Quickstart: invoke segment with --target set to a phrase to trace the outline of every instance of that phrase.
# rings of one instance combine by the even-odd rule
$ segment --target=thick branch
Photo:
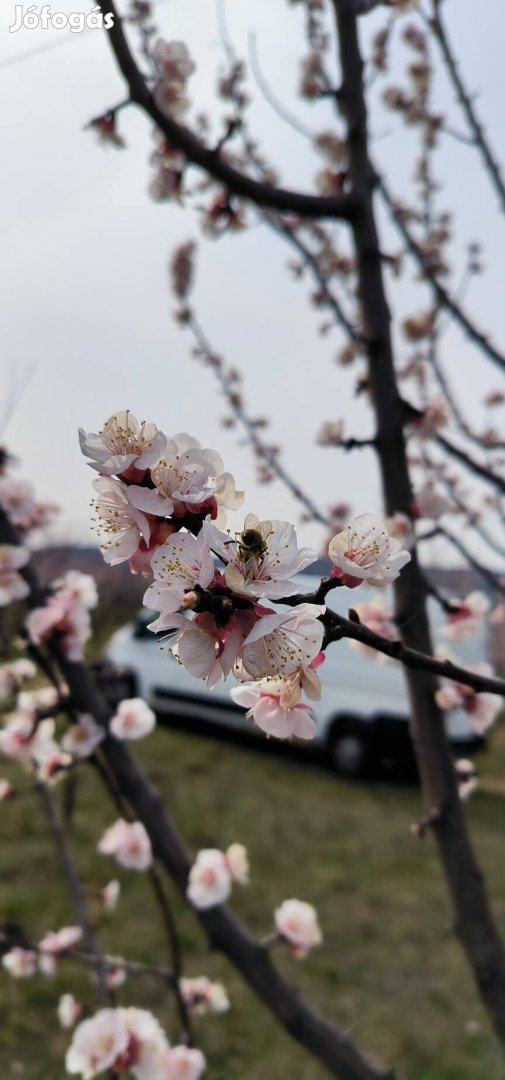
[[[380,249],[373,203],[374,174],[368,155],[367,115],[363,79],[363,62],[359,44],[354,0],[333,0],[338,31],[343,82],[338,101],[347,119],[350,179],[358,207],[352,226],[358,264],[359,286],[368,348],[369,374],[378,435],[378,449],[387,514],[409,513],[412,495],[403,429],[403,409],[396,381],[390,330],[390,316],[384,286]],[[433,826],[452,901],[456,927],[501,1044],[505,1049],[505,951],[490,911],[481,873],[470,844],[459,799],[453,766],[440,711],[435,704],[436,681],[433,674],[407,667],[413,739],[427,808],[435,806],[441,810]],[[396,617],[405,647],[428,654],[432,652],[424,587],[415,552],[411,561],[403,570],[395,587]],[[425,271],[425,261],[393,205],[384,184],[382,190],[407,241]],[[450,299],[434,278],[438,299],[450,308]],[[504,368],[505,360],[499,354],[493,357]],[[494,353],[483,338],[488,354]]]
[[[106,33],[120,70],[129,88],[130,100],[137,105],[151,118],[166,137],[172,147],[179,149],[189,161],[223,184],[234,194],[249,200],[261,207],[285,211],[312,218],[334,217],[349,221],[352,217],[354,206],[352,196],[347,194],[337,197],[325,197],[295,192],[257,181],[229,165],[218,150],[208,148],[186,127],[160,110],[130,49],[123,30],[121,19],[112,0],[100,0],[100,7],[104,15],[110,14],[114,17],[113,27]]]

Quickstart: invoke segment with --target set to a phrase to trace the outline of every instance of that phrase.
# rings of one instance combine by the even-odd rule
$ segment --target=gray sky
[[[91,473],[78,451],[77,426],[95,431],[112,411],[129,406],[139,417],[154,420],[168,435],[185,429],[219,451],[247,495],[246,508],[266,517],[299,518],[298,508],[279,484],[257,488],[250,451],[237,434],[218,425],[224,409],[210,374],[189,358],[191,340],[172,322],[166,270],[169,255],[176,242],[199,235],[195,216],[168,203],[154,204],[147,195],[152,134],[149,123],[133,109],[121,113],[121,128],[129,147],[121,152],[100,148],[83,124],[123,98],[123,88],[102,33],[26,29],[10,36],[7,28],[14,20],[14,3],[4,0],[0,13],[0,102],[3,160],[0,207],[2,320],[2,410],[6,414],[12,394],[18,399],[4,435],[42,496],[59,500],[64,507],[53,536],[87,540]],[[322,420],[346,415],[349,435],[368,431],[368,411],[352,398],[356,369],[344,372],[332,361],[341,339],[337,331],[321,338],[315,331],[322,317],[304,301],[308,287],[295,283],[285,269],[292,253],[260,225],[246,233],[201,245],[196,307],[214,346],[243,371],[250,411],[271,416],[271,441],[283,444],[285,463],[322,507],[345,498],[356,512],[381,509],[373,457],[315,448],[312,440]],[[495,197],[471,151],[451,139],[436,158],[439,175],[447,181],[446,203],[458,216],[453,262],[457,268],[465,240],[483,239],[488,275],[473,283],[468,303],[478,322],[499,341],[505,339],[505,317],[500,274],[504,229]],[[239,54],[246,55],[248,33],[255,31],[263,70],[281,98],[315,133],[335,123],[328,105],[299,104],[295,94],[302,41],[301,7],[271,0],[227,0],[227,21]],[[502,111],[504,26],[502,0],[489,0],[480,5],[477,25],[475,0],[447,0],[444,9],[469,85],[479,91],[478,108],[493,137],[499,159],[505,160]],[[216,25],[214,0],[169,0],[155,8],[161,37],[186,40],[199,68],[189,87],[194,105],[207,108],[223,56]],[[310,189],[314,172],[322,166],[305,139],[285,126],[260,97],[251,111],[252,126],[288,186]],[[476,423],[483,417],[478,402],[487,388],[499,385],[500,375],[454,332],[445,336],[444,355],[461,397]],[[397,193],[405,192],[412,169],[414,143],[394,115],[374,109],[375,155]],[[395,326],[408,311],[422,308],[412,276],[392,292]],[[444,78],[439,79],[441,105],[450,107],[454,125],[463,129]],[[15,58],[68,35],[69,44],[14,63]],[[52,11],[89,11],[84,0],[54,0]],[[321,529],[311,525],[300,527],[302,540],[320,546]],[[383,223],[384,246],[397,249],[397,241]],[[374,15],[368,26],[378,26],[384,15]]]

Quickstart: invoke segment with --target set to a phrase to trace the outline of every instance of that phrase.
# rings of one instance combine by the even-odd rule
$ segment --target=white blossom
[[[77,724],[73,724],[64,734],[61,743],[62,749],[76,759],[84,759],[90,757],[105,737],[105,733],[90,714],[79,714]]]
[[[266,597],[273,600],[298,593],[303,590],[292,578],[317,559],[317,554],[309,548],[298,549],[295,528],[286,521],[261,521],[253,514],[248,514],[245,520],[243,530],[232,540],[228,534],[219,531],[210,521],[205,521],[202,530],[206,545],[217,553],[226,565],[224,576],[227,585],[236,595],[252,599]],[[257,540],[257,546],[250,551],[248,544],[248,537]]]
[[[242,653],[244,668],[248,676],[257,679],[270,675],[288,674],[301,667],[307,667],[320,651],[324,634],[324,628],[318,617],[325,612],[325,606],[303,603],[291,609],[286,613],[265,615],[256,622],[244,643]]]
[[[132,698],[121,701],[117,708],[115,715],[111,719],[109,727],[113,737],[122,740],[138,740],[148,735],[154,730],[156,723],[156,716],[142,698]]]
[[[11,975],[16,978],[28,978],[35,974],[37,967],[37,957],[35,951],[28,949],[19,947],[15,947],[3,955],[2,960],[2,964],[5,970]]]
[[[150,525],[144,514],[131,503],[130,496],[131,490],[119,480],[108,477],[101,477],[92,483],[98,494],[94,502],[97,517],[94,522],[99,536],[101,550],[105,561],[112,566],[132,558],[142,539],[148,546],[150,538]]]
[[[340,578],[345,585],[352,588],[364,583],[377,587],[383,587],[396,580],[401,570],[411,559],[411,555],[396,538],[389,535],[385,522],[381,519],[369,514],[363,514],[354,519],[349,526],[330,541],[328,554],[335,565],[334,575]]]
[[[152,863],[152,851],[149,837],[142,823],[137,821],[132,823],[120,819],[107,829],[99,843],[97,849],[101,854],[113,856],[120,865],[128,869],[143,871],[149,868]]]
[[[217,849],[203,849],[198,853],[190,872],[186,894],[191,904],[197,909],[207,909],[223,902],[230,896],[233,880],[241,884],[248,884],[248,866],[246,850],[242,845],[232,844],[225,854]]]
[[[177,612],[182,605],[185,594],[198,585],[205,589],[209,586],[214,576],[215,568],[212,554],[204,539],[203,528],[197,538],[188,533],[179,532],[167,539],[154,555],[151,561],[151,566],[154,576],[154,581],[145,593],[143,601],[146,606],[164,614]],[[158,622],[158,629],[164,629],[162,617]]]
[[[153,466],[162,454],[166,437],[152,423],[140,422],[128,409],[112,415],[106,422],[101,432],[97,434],[92,433],[86,434],[83,429],[79,429],[79,440],[82,453],[90,459],[89,465],[104,476],[119,475],[134,469],[137,473]]]
[[[221,983],[210,981],[206,976],[192,977],[182,977],[179,984],[181,995],[187,1007],[191,1013],[198,1016],[210,1013],[222,1013],[228,1011],[230,1004],[226,991]]]
[[[72,1041],[66,1055],[65,1064],[67,1072],[73,1075],[77,1074],[84,1080],[90,1080],[100,1073],[112,1068],[120,1056],[126,1053],[130,1039],[129,1032],[119,1010],[106,1008],[96,1013],[92,1018],[82,1021],[74,1031]]]
[[[63,1029],[69,1029],[73,1027],[82,1014],[83,1008],[81,1004],[77,1001],[71,993],[65,993],[60,997],[57,1010],[58,1018],[60,1025]]]
[[[293,898],[285,901],[275,911],[275,924],[279,937],[287,943],[291,951],[296,958],[304,958],[313,947],[322,943],[322,934],[318,923],[317,914],[313,906]]]

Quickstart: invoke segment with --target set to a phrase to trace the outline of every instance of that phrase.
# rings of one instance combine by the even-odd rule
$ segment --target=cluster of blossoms
[[[37,969],[45,975],[50,976],[55,975],[57,959],[67,953],[75,947],[81,939],[83,932],[81,926],[66,926],[55,932],[49,930],[35,948],[16,946],[4,953],[2,960],[2,966],[13,978],[29,978],[36,974]]]
[[[12,525],[23,537],[35,530],[44,528],[52,521],[57,509],[54,504],[38,502],[35,498],[33,486],[27,481],[22,480],[5,472],[0,475],[0,507],[6,512]]]
[[[225,472],[221,458],[215,451],[203,448],[198,440],[184,433],[168,438],[151,423],[140,422],[127,410],[110,417],[99,434],[90,434],[80,431],[80,443],[83,454],[91,459],[89,463],[101,476],[93,483],[98,496],[95,501],[96,524],[105,561],[113,565],[128,560],[133,571],[150,574],[150,559],[167,537],[183,525],[187,519],[202,521],[207,515],[224,523],[226,509],[236,509],[243,501],[243,492],[236,492],[232,476]]]
[[[129,559],[131,569],[153,577],[143,599],[146,606],[159,613],[149,629],[170,634],[171,653],[196,678],[205,679],[209,688],[232,673],[241,685],[231,693],[265,732],[283,739],[294,735],[307,739],[316,733],[310,707],[300,702],[303,691],[314,701],[321,695],[316,669],[322,661],[324,604],[300,602],[280,614],[269,605],[301,593],[296,577],[318,557],[308,548],[299,548],[294,527],[286,521],[260,521],[254,514],[247,514],[242,531],[233,535],[222,530],[225,509],[237,509],[243,498],[218,454],[185,433],[168,438],[151,423],[140,422],[128,410],[112,416],[98,435],[80,433],[81,448],[101,477],[93,483],[99,495],[95,502],[104,558],[111,564]],[[380,588],[393,582],[411,556],[381,520],[365,513],[332,539],[329,548],[335,582],[354,588],[364,582]]]
[[[5,715],[0,731],[0,752],[36,774],[38,781],[54,784],[72,764],[91,757],[105,737],[105,732],[89,713],[76,714],[74,722],[64,732],[59,742],[55,739],[56,723],[50,713],[58,714],[64,706],[67,689],[63,684],[58,691],[53,685],[18,693],[15,700],[15,709]],[[133,698],[120,701],[109,725],[110,734],[120,740],[137,740],[151,733],[156,723],[155,715],[142,699]],[[0,698],[6,699],[19,687],[20,681],[35,675],[35,668],[31,661],[20,659],[0,667]],[[0,798],[6,798],[13,790],[7,782],[1,781]]]
[[[190,871],[186,895],[193,907],[202,911],[222,903],[229,898],[233,882],[246,886],[249,882],[249,866],[246,849],[240,844],[234,843],[224,852],[217,849],[203,849],[199,851]],[[322,943],[322,936],[315,909],[309,904],[295,899],[291,899],[283,902],[274,914],[276,937],[287,944],[292,955],[299,959],[306,957],[311,949]]]
[[[82,660],[84,647],[91,634],[90,610],[97,606],[98,599],[96,587],[93,577],[71,570],[64,574],[62,578],[54,582],[50,593],[44,605],[32,610],[26,619],[26,628],[30,641],[36,645],[49,639],[53,640],[61,652],[70,660],[76,662]]]
[[[102,1009],[92,1017],[81,1022],[75,1029],[65,1062],[68,1073],[88,1080],[105,1073],[121,1075],[126,1072],[136,1080],[200,1080],[205,1068],[205,1059],[201,1051],[182,1045],[172,1047],[156,1018],[146,1010],[133,1007]]]
[[[202,849],[198,854],[190,872],[186,894],[193,907],[203,910],[224,902],[229,896],[234,882],[247,886],[249,880],[249,867],[246,849],[240,844],[234,843],[224,853],[216,849]]]

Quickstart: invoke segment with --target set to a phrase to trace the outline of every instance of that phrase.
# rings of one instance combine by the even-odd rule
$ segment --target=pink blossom
[[[437,520],[451,509],[451,504],[449,499],[442,493],[433,480],[428,479],[417,493],[411,508],[411,511],[416,518],[425,518]]]
[[[63,953],[74,946],[77,942],[81,940],[83,932],[81,926],[66,926],[55,932],[49,931],[40,942],[39,947],[40,951],[56,955]]]
[[[501,710],[500,700],[494,694],[483,692],[477,692],[468,685],[452,681],[436,690],[435,699],[440,709],[447,711],[462,709],[470,716],[473,728],[479,734],[484,734],[495,721]],[[493,671],[490,665],[486,663],[475,665],[469,665],[468,670],[480,675],[491,676]]]
[[[248,514],[245,520],[243,529],[233,541],[228,534],[220,532],[210,521],[205,521],[202,530],[206,545],[217,553],[226,565],[224,576],[227,586],[238,596],[253,599],[264,597],[274,600],[300,592],[300,586],[292,578],[317,559],[316,553],[308,548],[298,549],[295,530],[290,523],[283,521],[260,521],[254,514]],[[259,538],[259,548],[251,551],[247,545],[248,537]]]
[[[289,674],[301,667],[307,667],[320,651],[324,634],[324,628],[318,617],[326,611],[324,605],[304,604],[297,606],[282,614],[265,614],[256,621],[244,643],[242,653],[243,664],[248,676],[257,679],[270,675]],[[256,616],[263,610],[256,607]]]
[[[103,741],[105,734],[104,730],[98,725],[90,714],[80,714],[78,718],[78,723],[71,726],[63,736],[61,745],[63,750],[74,758],[79,759],[84,759],[90,757],[94,752],[98,745]]]
[[[25,978],[32,977],[35,973],[37,969],[37,958],[36,953],[32,950],[19,947],[15,947],[3,955],[2,960],[2,965],[7,972],[14,977],[19,978]]]
[[[373,632],[392,641],[398,637],[398,631],[393,620],[393,612],[388,602],[378,595],[371,600],[354,606],[354,609],[359,617],[360,623]],[[383,663],[387,658],[372,647],[362,642],[349,639],[348,644],[350,648],[361,652],[365,655]]]
[[[153,49],[153,57],[157,73],[160,79],[155,93],[156,101],[160,109],[168,115],[177,114],[185,111],[189,103],[186,94],[186,82],[196,68],[184,43],[175,41],[167,43],[158,38]]]
[[[25,598],[29,593],[29,586],[18,571],[28,563],[29,553],[24,547],[7,544],[0,544],[0,607],[5,606],[16,600]]]
[[[148,1010],[131,1007],[118,1010],[122,1020],[129,1034],[129,1045],[123,1057],[116,1064],[116,1069],[129,1068],[135,1080],[156,1080],[163,1075],[161,1070],[170,1046],[157,1019]]]
[[[139,422],[128,409],[117,413],[110,417],[99,434],[85,433],[83,429],[79,429],[79,440],[82,453],[92,460],[88,463],[103,476],[119,475],[133,472],[140,479],[145,470],[152,467],[160,457],[164,449],[165,437],[153,423]]]
[[[275,910],[275,924],[279,937],[286,942],[292,953],[298,959],[304,958],[313,947],[322,944],[322,934],[318,922],[316,910],[311,905],[296,899],[290,899],[283,902],[280,907]]]
[[[32,610],[28,616],[25,625],[31,641],[35,644],[54,637],[59,649],[70,661],[80,661],[83,656],[83,648],[91,633],[91,625],[89,609],[95,606],[97,599],[96,587],[93,579],[88,575],[84,575],[74,571],[69,571],[58,581],[53,584],[55,590],[43,606]]]
[[[231,697],[238,704],[247,708],[246,717],[252,717],[257,725],[267,734],[281,739],[293,737],[312,739],[317,731],[311,708],[300,703],[301,687],[297,671],[290,676],[267,677],[255,683],[245,684],[231,690]]]
[[[488,598],[481,592],[476,590],[471,593],[461,602],[456,598],[450,600],[455,609],[448,614],[445,626],[439,630],[439,634],[445,638],[454,641],[463,640],[478,630],[485,620],[491,606]]]
[[[184,667],[196,678],[206,679],[208,687],[212,688],[222,678],[228,675],[242,655],[244,642],[252,627],[259,617],[258,613],[251,609],[236,612],[230,616],[225,626],[218,626],[213,615],[207,612],[197,615],[192,621],[180,614],[161,616],[159,620],[149,625],[152,630],[173,628],[177,630],[176,642],[172,650]]]
[[[43,783],[52,785],[58,782],[62,777],[65,771],[70,767],[72,760],[70,756],[62,751],[56,743],[50,742],[46,742],[39,751],[35,753],[34,760],[37,766],[37,778]]]
[[[170,1048],[166,1055],[164,1064],[166,1071],[160,1076],[160,1080],[200,1080],[206,1066],[205,1057],[199,1049],[192,1048],[182,1045]]]
[[[179,986],[182,997],[187,1007],[191,1013],[198,1016],[210,1013],[222,1013],[228,1011],[230,1004],[226,991],[221,983],[212,981],[204,976],[189,978],[183,977],[180,981]]]
[[[421,416],[412,422],[412,429],[414,434],[419,438],[433,438],[449,421],[451,416],[449,407],[445,398],[440,395],[431,400],[423,409]]]
[[[120,819],[107,829],[98,845],[98,851],[102,854],[113,856],[120,865],[128,869],[143,871],[148,869],[152,863],[152,851],[149,837],[142,823],[137,821],[132,823]]]
[[[83,1011],[83,1006],[76,1000],[72,994],[66,993],[60,997],[58,1005],[58,1018],[60,1025],[63,1029],[69,1029],[73,1027],[79,1019]]]
[[[99,893],[100,900],[105,910],[111,912],[115,910],[120,896],[121,889],[120,882],[116,880],[112,880],[102,888]]]
[[[5,717],[4,727],[0,729],[0,752],[28,767],[32,762],[39,762],[58,748],[53,739],[55,725],[53,719],[48,719],[38,722],[33,711],[20,710]]]
[[[191,904],[197,909],[206,909],[222,903],[227,899],[231,892],[233,880],[245,885],[248,881],[248,870],[247,855],[244,846],[234,844],[224,853],[217,849],[202,849],[197,855],[194,863],[190,871],[186,893]]]
[[[381,519],[369,514],[363,514],[353,520],[347,528],[332,539],[329,545],[328,553],[335,566],[333,574],[341,580],[344,585],[353,588],[365,582],[376,587],[383,587],[396,580],[401,570],[411,559],[410,552],[403,548],[397,539],[389,535],[385,522]]]
[[[45,710],[53,708],[58,702],[59,698],[58,690],[53,686],[46,686],[27,691],[21,691],[18,695],[16,701],[18,708],[22,711],[29,711],[34,712],[38,710]]]
[[[414,523],[410,517],[400,512],[397,512],[386,518],[386,525],[389,535],[401,541],[403,546],[409,550],[412,548],[415,542],[415,528]]]
[[[155,714],[141,698],[132,698],[121,701],[109,725],[110,732],[118,739],[127,740],[138,740],[148,735],[154,730],[156,722]]]
[[[117,963],[113,964],[109,963],[113,958],[107,957],[108,965],[105,978],[106,978],[106,984],[109,989],[116,989],[125,984],[127,977],[127,972],[125,966],[121,962],[121,958],[117,958]]]
[[[68,926],[56,932],[51,931],[46,934],[39,944],[39,966],[41,971],[46,975],[52,976],[55,972],[56,968],[56,957],[64,953],[75,946],[82,937],[82,928],[78,926]]]

